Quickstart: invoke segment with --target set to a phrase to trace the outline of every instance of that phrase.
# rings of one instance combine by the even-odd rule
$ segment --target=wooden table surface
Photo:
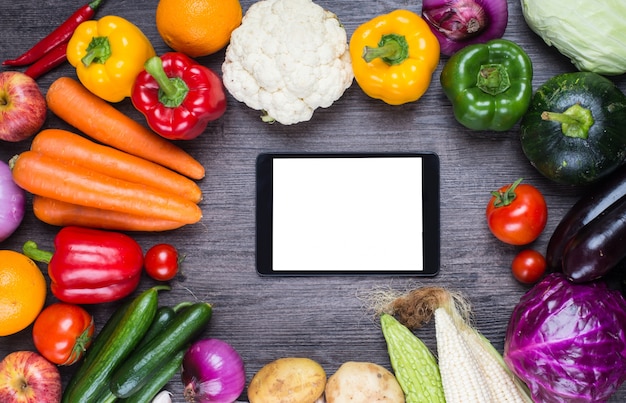
[[[202,337],[218,337],[232,344],[244,359],[248,381],[263,365],[279,357],[303,356],[318,360],[330,376],[345,360],[372,361],[390,368],[385,341],[363,298],[371,290],[389,287],[400,290],[425,285],[441,286],[465,293],[473,305],[476,326],[502,352],[505,330],[512,308],[528,288],[515,281],[510,274],[510,261],[520,249],[495,240],[486,227],[484,210],[491,191],[522,176],[545,194],[549,208],[549,221],[543,234],[530,246],[543,252],[555,226],[583,191],[558,185],[542,177],[527,161],[520,148],[518,126],[505,133],[472,132],[461,127],[453,118],[451,107],[438,82],[445,57],[440,62],[429,90],[419,101],[401,106],[390,106],[366,96],[355,82],[331,108],[316,110],[311,121],[289,126],[264,124],[259,118],[260,113],[229,97],[228,111],[220,120],[211,123],[204,134],[195,140],[178,143],[205,165],[207,176],[199,182],[205,199],[200,204],[205,215],[200,223],[166,233],[132,234],[145,249],[159,242],[173,243],[186,255],[182,277],[171,282],[171,291],[160,294],[162,303],[174,303],[191,298],[212,302],[215,314]],[[372,152],[433,151],[441,158],[441,273],[434,278],[357,276],[262,278],[255,271],[255,159],[259,153],[272,151],[368,151]],[[75,0],[7,1],[1,7],[0,59],[14,58],[53,29],[84,2]],[[571,62],[529,30],[522,16],[519,1],[509,0],[509,23],[504,37],[517,42],[528,52],[534,65],[533,89],[554,75],[575,70]],[[377,15],[404,7],[420,13],[422,2],[404,1],[317,1],[338,15],[350,36],[357,26]],[[139,26],[152,42],[158,54],[169,50],[155,28],[155,0],[105,0],[97,15],[118,14]],[[58,229],[34,219],[29,198],[25,219],[15,234],[1,244],[0,248],[19,250],[26,240],[32,239],[48,250]],[[0,339],[0,358],[14,350],[33,350],[30,327],[20,333]],[[37,80],[44,94],[52,81],[61,76],[75,77],[74,71],[67,63]],[[31,146],[29,141],[0,144],[0,158],[6,160]],[[99,330],[117,304],[113,303],[89,307]],[[224,51],[198,60],[221,73]],[[434,327],[432,323],[416,333],[435,351]],[[127,99],[115,106],[140,122],[145,122]],[[50,112],[44,127],[72,129]],[[176,401],[182,401],[180,380],[174,379],[167,387],[177,394]],[[625,386],[610,401],[626,401]],[[626,90],[625,76],[613,77],[621,90]],[[153,280],[143,278],[138,291],[154,285]],[[62,368],[65,383],[74,368]],[[253,1],[245,0],[241,2],[245,12]],[[48,304],[56,300],[49,294]]]

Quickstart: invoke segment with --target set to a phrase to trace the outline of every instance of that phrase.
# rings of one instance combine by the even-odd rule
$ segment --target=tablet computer
[[[403,153],[263,153],[258,156],[256,164],[256,265],[259,275],[293,275],[370,274],[432,276],[438,273],[440,264],[440,203],[439,196],[440,180],[439,157],[434,153]]]

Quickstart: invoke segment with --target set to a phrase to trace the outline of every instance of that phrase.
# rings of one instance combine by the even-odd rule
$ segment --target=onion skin
[[[25,191],[16,185],[13,180],[10,168],[4,161],[0,161],[0,243],[12,235],[22,222],[25,212]]]
[[[217,339],[201,339],[192,344],[187,351],[183,359],[181,375],[182,381],[185,386],[184,396],[187,402],[208,403],[232,403],[239,397],[245,388],[246,378],[243,360],[234,348],[224,341]]]
[[[442,55],[450,56],[467,45],[486,42],[493,39],[502,38],[508,22],[508,8],[506,0],[423,0],[422,5],[422,15],[439,41]]]

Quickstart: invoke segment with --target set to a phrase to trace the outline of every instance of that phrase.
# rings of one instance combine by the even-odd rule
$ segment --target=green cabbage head
[[[618,75],[626,72],[626,0],[521,0],[522,11],[525,19],[530,28],[544,40],[548,45],[553,46],[564,55],[571,59],[572,63],[581,71],[589,71],[606,75]]]

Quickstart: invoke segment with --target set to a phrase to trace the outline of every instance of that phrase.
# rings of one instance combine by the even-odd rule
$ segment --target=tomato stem
[[[90,325],[86,328],[83,331],[76,339],[75,343],[66,361],[62,365],[69,365],[73,364],[79,360],[83,355],[90,343],[92,339],[94,324],[93,317]]]
[[[519,178],[504,191],[492,191],[491,193],[494,198],[494,207],[502,207],[510,205],[516,197],[515,191],[518,185],[522,182],[523,178]]]

